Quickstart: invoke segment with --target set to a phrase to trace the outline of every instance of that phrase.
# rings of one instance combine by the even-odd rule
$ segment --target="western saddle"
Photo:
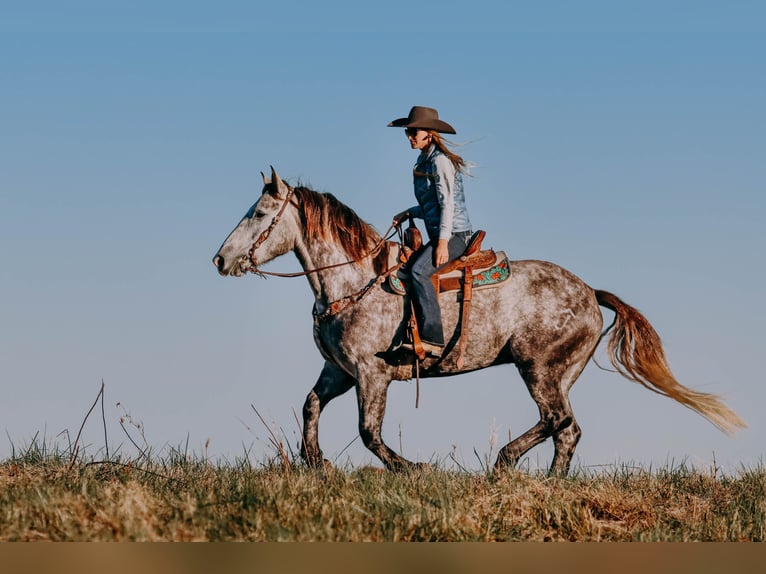
[[[470,238],[462,255],[450,261],[435,272],[430,278],[437,294],[448,291],[460,291],[461,308],[459,341],[458,345],[459,353],[456,363],[458,368],[462,368],[464,363],[463,358],[469,332],[469,320],[473,287],[474,271],[478,269],[485,269],[495,264],[497,257],[496,253],[491,249],[482,251],[482,242],[486,234],[484,230],[478,230]],[[410,317],[408,328],[417,358],[421,361],[427,357],[419,335],[417,322],[413,307]],[[406,257],[422,246],[422,237],[411,219],[409,226],[404,233],[404,245],[411,250]]]

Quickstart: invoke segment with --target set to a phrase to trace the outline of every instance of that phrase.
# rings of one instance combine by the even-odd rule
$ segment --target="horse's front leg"
[[[360,375],[356,386],[359,411],[359,432],[365,446],[377,456],[389,470],[401,470],[414,467],[415,464],[399,455],[387,446],[382,439],[382,424],[385,413],[388,386],[391,380],[380,376],[372,377]]]
[[[355,380],[334,364],[326,362],[315,385],[307,397],[303,407],[303,433],[301,451],[302,458],[311,466],[318,467],[323,464],[323,457],[318,440],[318,425],[321,412],[329,401],[346,392],[355,384]]]

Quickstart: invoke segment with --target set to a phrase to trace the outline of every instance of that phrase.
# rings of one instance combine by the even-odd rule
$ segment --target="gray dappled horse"
[[[401,338],[408,301],[382,287],[380,278],[386,274],[386,247],[391,246],[374,229],[333,196],[285,184],[272,168],[271,179],[265,177],[262,195],[226,239],[212,261],[221,275],[239,277],[292,250],[298,259],[314,295],[314,339],[325,362],[315,386],[308,395],[303,408],[304,422],[301,453],[308,464],[319,467],[324,463],[318,440],[318,420],[327,402],[353,388],[357,391],[359,432],[364,444],[390,469],[403,469],[413,464],[385,445],[381,432],[390,381],[415,377],[415,357],[409,352],[392,350]],[[421,377],[437,377],[468,372],[504,363],[515,364],[539,410],[540,421],[501,449],[494,467],[512,466],[530,449],[552,436],[555,450],[550,473],[566,474],[581,433],[568,399],[570,389],[594,353],[602,335],[603,320],[599,305],[614,311],[615,317],[607,347],[611,362],[621,375],[695,410],[726,433],[744,425],[743,421],[714,395],[688,389],[676,381],[669,368],[657,333],[640,313],[611,293],[593,289],[568,271],[547,261],[512,261],[510,278],[498,286],[474,292],[471,322],[462,369],[454,358],[454,333],[459,333],[460,308],[455,296],[441,298],[443,324],[447,340],[453,337],[442,358],[427,357],[419,369]]]

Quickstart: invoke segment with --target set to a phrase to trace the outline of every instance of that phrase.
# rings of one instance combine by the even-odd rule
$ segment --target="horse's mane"
[[[315,238],[330,239],[342,247],[351,260],[361,260],[370,254],[381,240],[381,236],[372,226],[361,219],[354,210],[343,203],[330,193],[320,193],[299,185],[294,190],[295,196],[301,206],[300,210],[304,229],[304,234],[307,239]],[[373,261],[373,265],[377,273],[381,273],[385,269],[387,257],[386,248],[378,251]]]

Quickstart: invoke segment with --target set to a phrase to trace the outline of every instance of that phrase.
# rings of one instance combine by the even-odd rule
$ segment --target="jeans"
[[[445,346],[438,296],[431,281],[430,277],[437,269],[434,264],[435,246],[437,241],[430,241],[413,255],[408,265],[409,272],[412,283],[414,294],[413,300],[421,338],[424,342],[438,346]],[[453,234],[448,243],[449,261],[456,259],[464,253],[467,242],[471,235],[469,231],[464,233]]]

